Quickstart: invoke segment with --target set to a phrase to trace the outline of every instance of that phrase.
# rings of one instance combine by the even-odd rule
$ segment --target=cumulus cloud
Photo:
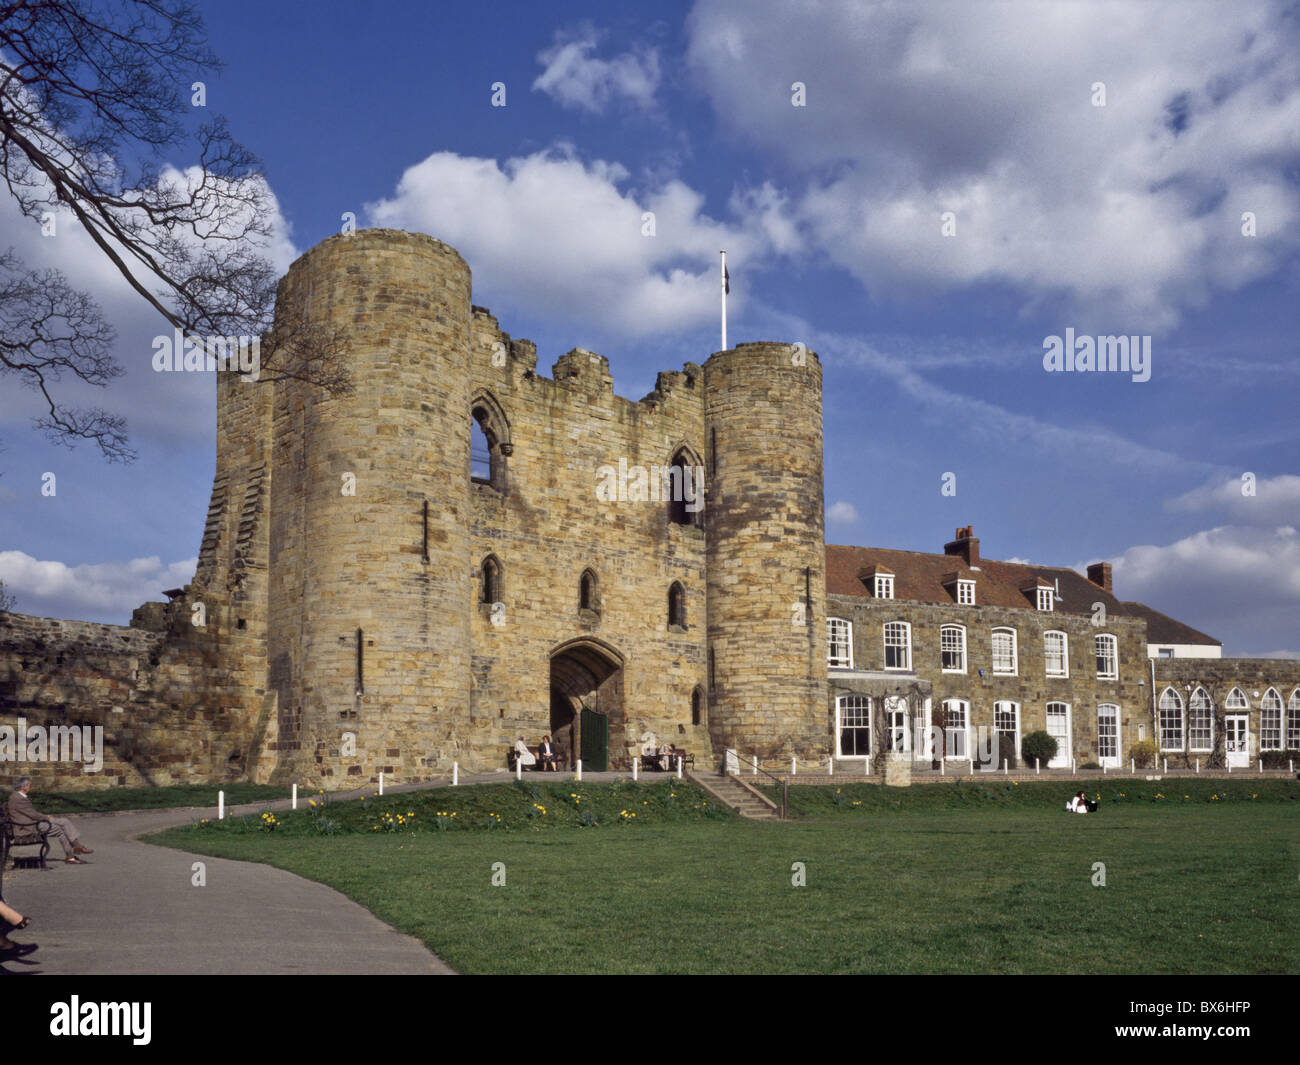
[[[725,248],[738,261],[752,261],[773,244],[768,232],[778,232],[779,199],[768,193],[762,214],[744,225],[719,222],[705,213],[703,195],[677,179],[665,180],[644,193],[629,188],[629,172],[617,163],[580,160],[570,148],[562,146],[499,162],[440,151],[405,171],[393,196],[366,206],[373,224],[431,233],[455,246],[506,301],[543,315],[565,314],[624,335],[637,336],[682,331],[712,320],[718,311],[718,251]],[[744,294],[732,285],[737,310],[743,308]]]
[[[932,295],[934,286],[1008,282],[1024,293],[1027,307],[1062,296],[1086,331],[1158,333],[1174,326],[1184,310],[1273,273],[1298,247],[1300,191],[1286,175],[1300,153],[1300,48],[1283,5],[1267,0],[1243,0],[1209,18],[1190,18],[1180,2],[858,4],[850,0],[795,6],[776,0],[700,0],[690,16],[688,60],[725,128],[761,148],[778,152],[806,178],[794,212],[808,239],[875,293]],[[942,236],[939,216],[950,210],[956,217],[956,236]],[[1243,211],[1254,212],[1259,237],[1242,236]],[[791,106],[791,85],[805,82],[807,106]],[[1106,106],[1093,106],[1094,84],[1105,83]]]
[[[855,507],[847,501],[837,501],[827,508],[826,519],[829,524],[841,526],[847,526],[857,523],[859,516]]]
[[[40,616],[120,622],[129,617],[132,610],[147,601],[162,599],[163,590],[182,586],[192,580],[198,558],[165,564],[156,556],[125,561],[70,566],[60,561],[39,560],[21,551],[0,551],[0,580],[5,584],[7,593],[15,597],[15,612]]]
[[[1168,509],[1178,511],[1214,511],[1225,513],[1239,523],[1254,525],[1276,525],[1280,523],[1300,523],[1300,475],[1283,475],[1272,477],[1257,477],[1248,470],[1241,475],[1215,480],[1165,503]]]
[[[547,94],[563,107],[600,114],[614,101],[622,101],[642,109],[651,109],[660,79],[660,65],[657,50],[651,49],[636,53],[626,52],[607,60],[592,55],[599,43],[599,36],[594,27],[586,26],[573,35],[557,34],[554,45],[538,54],[537,59],[545,68],[532,85],[533,90]]]
[[[1143,545],[1131,547],[1113,560],[1115,589],[1120,598],[1142,601],[1223,641],[1225,655],[1242,654],[1268,640],[1273,646],[1288,645],[1294,650],[1272,653],[1273,657],[1300,654],[1300,534],[1292,524],[1273,527],[1230,525],[1204,530],[1167,545]]]

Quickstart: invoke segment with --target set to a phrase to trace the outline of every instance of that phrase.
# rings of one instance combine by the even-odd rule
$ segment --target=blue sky
[[[825,370],[827,540],[936,552],[959,525],[974,524],[985,556],[1075,566],[1109,558],[1120,598],[1142,600],[1223,640],[1226,654],[1300,654],[1300,358],[1300,24],[1290,3],[777,4],[768,0],[699,0],[644,9],[606,3],[493,5],[201,3],[222,69],[208,78],[208,103],[263,160],[280,221],[270,253],[280,267],[342,226],[341,218],[428,232],[458,248],[474,270],[474,295],[512,335],[536,341],[542,370],[573,346],[607,354],[620,395],[644,396],[658,371],[705,358],[718,347],[717,251],[725,246],[732,280],[728,340],[801,340],[819,353]],[[96,295],[117,327],[124,376],[96,401],[128,416],[137,462],[109,467],[90,448],[57,448],[30,430],[33,397],[0,380],[0,574],[24,613],[122,622],[139,603],[192,576],[215,461],[211,377],[150,370],[157,319],[69,232],[44,240],[4,202],[0,232],[34,266],[55,265]],[[1076,334],[1151,336],[1150,380],[1121,373],[1047,373],[1044,338]],[[57,473],[57,495],[41,496],[42,473]],[[491,106],[494,82],[506,85],[506,107]],[[643,212],[655,212],[655,236],[641,235]],[[947,473],[956,473],[956,495],[940,494]]]

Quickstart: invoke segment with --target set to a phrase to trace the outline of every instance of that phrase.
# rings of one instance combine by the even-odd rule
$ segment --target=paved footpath
[[[5,899],[33,920],[31,927],[9,935],[14,942],[39,944],[39,950],[22,958],[0,957],[0,973],[104,974],[450,974],[452,970],[415,938],[401,934],[337,891],[267,865],[201,856],[137,841],[140,834],[215,814],[215,810],[182,809],[75,817],[84,844],[94,849],[81,866],[64,864],[58,841],[53,841],[47,870],[5,870]],[[206,887],[190,886],[194,861],[206,862]],[[238,813],[287,808],[288,803],[254,803],[234,809]]]
[[[140,835],[217,814],[214,807],[72,816],[85,844],[94,850],[79,867],[63,863],[60,843],[52,841],[47,870],[5,870],[3,887],[6,900],[34,922],[27,929],[9,935],[14,942],[39,944],[38,951],[20,958],[0,955],[0,973],[39,973],[81,975],[154,974],[450,974],[454,971],[415,938],[401,934],[335,890],[267,865],[208,857],[139,842]],[[231,807],[236,814],[289,810],[289,799]],[[461,776],[462,784],[509,782],[514,774],[494,772]],[[449,785],[448,780],[416,785],[388,786],[386,795]],[[191,886],[193,862],[206,863],[206,887]],[[584,781],[627,780],[626,773],[584,773]],[[355,792],[331,794],[331,801],[376,794],[374,784]],[[573,779],[572,772],[527,775],[544,781]],[[669,774],[645,773],[644,784],[669,779]]]

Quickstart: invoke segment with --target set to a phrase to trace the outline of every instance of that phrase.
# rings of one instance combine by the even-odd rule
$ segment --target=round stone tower
[[[424,779],[450,764],[465,743],[471,679],[469,614],[470,538],[470,270],[457,251],[430,237],[391,230],[369,230],[331,237],[293,263],[278,292],[276,333],[308,327],[316,344],[343,339],[354,391],[340,397],[300,380],[276,380],[270,459],[269,689],[278,695],[278,718],[266,726],[280,779],[311,780],[329,789],[370,781],[381,771],[401,781]]]
[[[752,342],[712,355],[704,367],[706,426],[712,473],[706,507],[708,669],[710,678],[709,723],[714,748],[731,747],[768,759],[825,755],[830,739],[827,719],[821,366],[817,356],[802,345]]]

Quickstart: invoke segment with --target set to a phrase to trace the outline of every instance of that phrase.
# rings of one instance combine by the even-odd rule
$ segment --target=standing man
[[[58,838],[65,852],[65,862],[69,864],[83,864],[77,855],[94,853],[92,850],[81,845],[79,834],[69,820],[41,814],[34,807],[28,796],[31,784],[30,776],[21,776],[14,780],[14,790],[8,799],[8,812],[10,820],[15,827],[34,826],[43,820],[51,823],[50,837]]]

